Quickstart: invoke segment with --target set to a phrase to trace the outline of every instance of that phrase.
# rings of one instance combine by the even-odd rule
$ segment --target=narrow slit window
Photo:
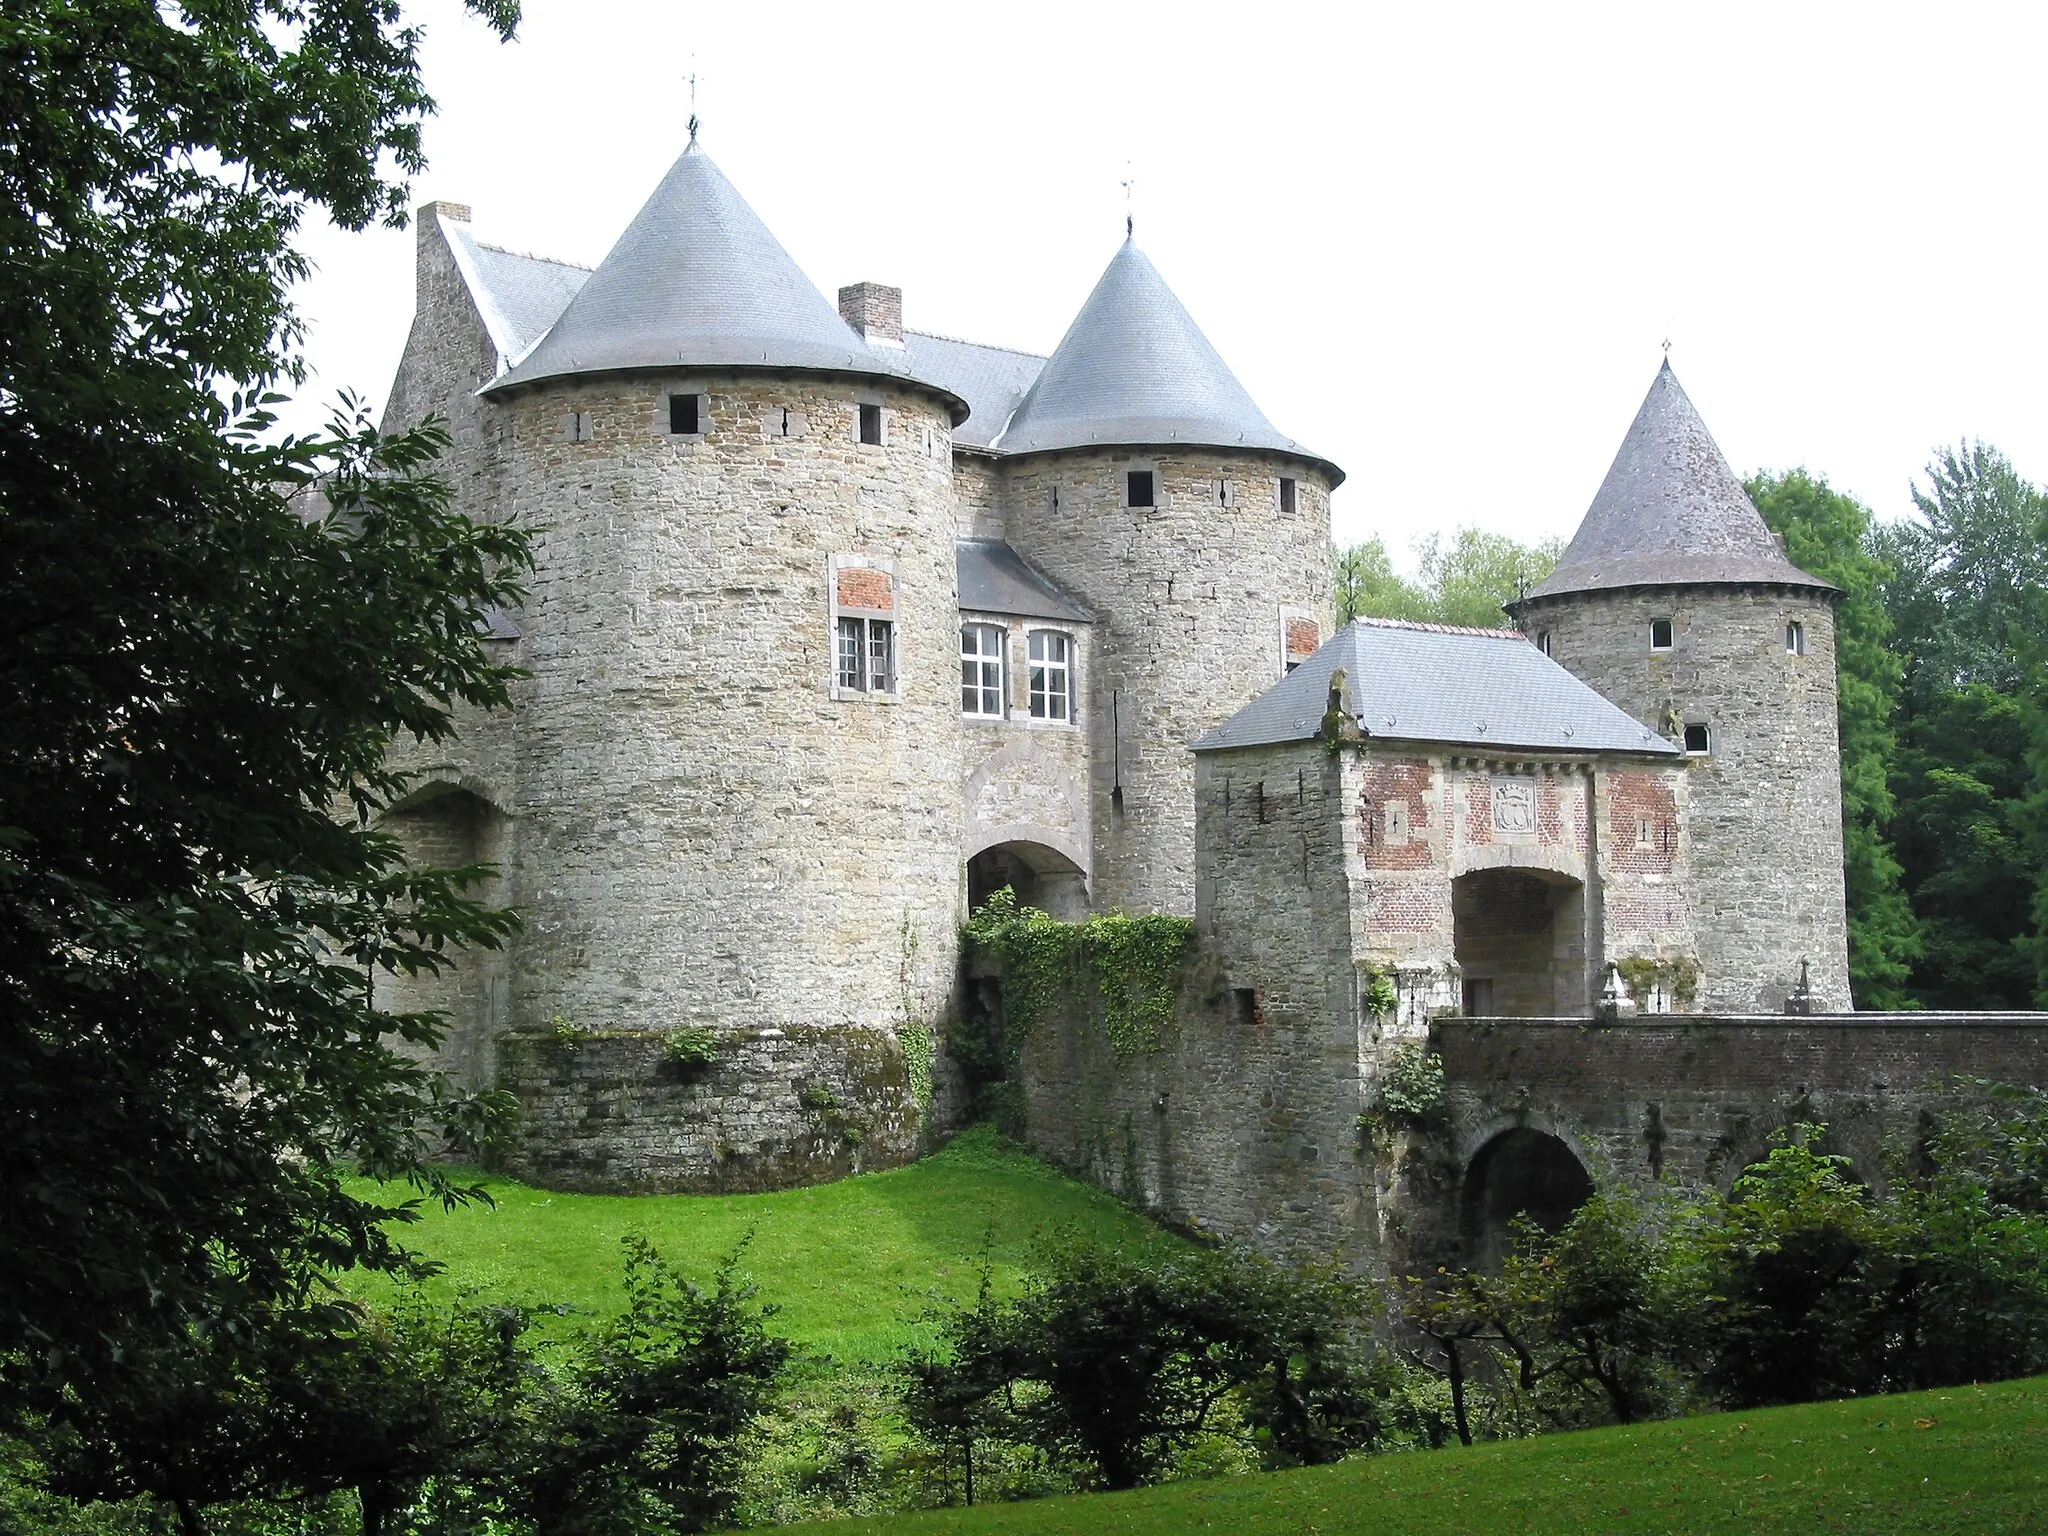
[[[1224,508],[1233,508],[1235,504],[1235,486],[1233,481],[1226,478],[1215,481],[1215,489],[1217,505]]]
[[[1029,714],[1034,719],[1067,721],[1072,718],[1071,695],[1071,643],[1068,636],[1059,631],[1032,631],[1028,638],[1029,678]]]
[[[1684,750],[1688,755],[1697,756],[1709,755],[1712,749],[1711,732],[1709,726],[1704,723],[1687,723],[1684,728]]]
[[[670,433],[676,435],[694,435],[702,432],[700,398],[696,393],[684,394],[672,394],[668,397]]]
[[[962,710],[967,716],[1000,718],[1003,713],[1003,630],[996,625],[966,624],[961,629]]]
[[[1134,508],[1149,508],[1156,505],[1155,478],[1152,470],[1134,470],[1126,472],[1127,490],[1127,506]]]
[[[1653,823],[1651,818],[1647,817],[1638,818],[1635,843],[1638,848],[1650,848],[1653,843]]]
[[[1278,483],[1279,511],[1285,515],[1293,515],[1297,507],[1297,484],[1295,479],[1290,477],[1281,477]]]
[[[1673,621],[1668,618],[1657,618],[1650,622],[1650,649],[1655,650],[1673,650],[1674,642]]]
[[[1539,632],[1537,638],[1537,647],[1541,655],[1548,657],[1553,655],[1552,642],[1552,632],[1546,629]]]
[[[1788,622],[1785,633],[1785,649],[1788,654],[1802,657],[1806,652],[1806,642],[1803,624],[1797,620]]]
[[[859,442],[864,445],[880,446],[883,442],[882,419],[882,407],[878,404],[860,403],[858,407],[858,426]]]

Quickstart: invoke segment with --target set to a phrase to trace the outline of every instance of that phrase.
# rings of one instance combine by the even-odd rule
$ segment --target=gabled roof
[[[1657,375],[1619,451],[1563,559],[1549,577],[1525,595],[1528,600],[1579,592],[1648,585],[1773,584],[1833,590],[1829,585],[1792,565],[1779,547],[1666,361]]]
[[[941,385],[967,402],[970,412],[966,421],[955,426],[952,435],[955,445],[986,450],[1012,414],[1045,363],[1043,356],[907,330],[903,338],[911,369],[920,377]]]
[[[1223,724],[1194,741],[1193,750],[1204,751],[1311,739],[1321,732],[1333,673],[1343,668],[1353,717],[1366,737],[1511,750],[1537,750],[1574,755],[1609,752],[1680,758],[1682,750],[1637,721],[1541,652],[1520,633],[1360,618],[1342,629],[1309,658]]]
[[[906,348],[873,348],[847,325],[695,141],[681,155],[601,263],[572,297],[544,338],[485,390],[491,392],[560,376],[627,369],[714,367],[764,367],[900,378],[938,387],[913,375]],[[965,417],[966,405],[953,396],[955,416]]]
[[[591,274],[588,268],[512,252],[477,241],[466,224],[446,217],[439,224],[501,360],[501,369],[517,362],[547,332]]]
[[[1095,446],[1197,446],[1264,449],[1315,460],[1340,481],[1343,473],[1272,426],[1144,254],[1128,239],[1116,255],[993,446],[1006,454]]]
[[[991,539],[961,539],[956,542],[956,568],[959,603],[961,610],[1091,623],[1094,614],[1019,556],[1005,541]]]

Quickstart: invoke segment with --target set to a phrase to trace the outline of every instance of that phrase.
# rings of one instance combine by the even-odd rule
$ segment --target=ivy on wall
[[[1647,1005],[1653,987],[1661,984],[1680,1007],[1689,1006],[1695,998],[1701,973],[1697,963],[1686,956],[1664,961],[1648,957],[1630,957],[1616,960],[1615,965],[1631,996],[1639,1006]]]
[[[1192,919],[1158,915],[1101,914],[1081,923],[1065,922],[1017,902],[1014,891],[1007,887],[993,893],[967,924],[967,938],[994,956],[1000,965],[1005,1032],[1013,1053],[1064,992],[1092,985],[1109,1041],[1119,1060],[1160,1049],[1164,1029],[1172,1020],[1176,997],[1195,929]]]

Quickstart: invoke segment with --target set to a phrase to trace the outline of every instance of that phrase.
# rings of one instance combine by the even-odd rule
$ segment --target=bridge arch
[[[1052,845],[1023,836],[991,841],[971,852],[967,862],[969,910],[979,907],[990,894],[1006,886],[1014,890],[1020,904],[1037,907],[1058,919],[1079,920],[1087,915],[1086,872],[1073,857]]]
[[[1460,1235],[1467,1264],[1484,1271],[1495,1272],[1513,1247],[1515,1219],[1525,1216],[1545,1231],[1558,1231],[1595,1190],[1582,1158],[1561,1137],[1527,1125],[1516,1125],[1488,1138],[1466,1163],[1460,1195]]]

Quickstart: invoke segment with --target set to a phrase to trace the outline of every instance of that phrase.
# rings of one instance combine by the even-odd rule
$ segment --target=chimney
[[[901,289],[870,282],[863,282],[838,289],[838,309],[843,319],[871,345],[904,346]]]

